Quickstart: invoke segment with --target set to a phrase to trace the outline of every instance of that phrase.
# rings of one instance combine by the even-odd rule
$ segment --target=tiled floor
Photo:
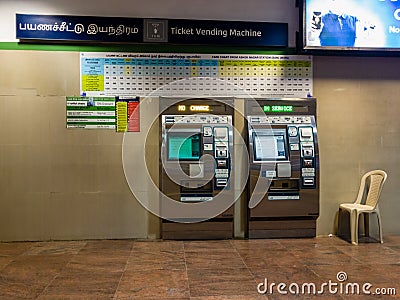
[[[380,288],[387,288],[386,292],[390,293],[394,287],[400,295],[400,236],[385,236],[385,244],[373,243],[363,243],[358,246],[353,246],[347,242],[338,238],[245,240],[199,241],[143,241],[121,240],[0,243],[0,299],[173,299],[177,300],[230,299],[336,299],[392,299],[400,296],[366,296],[362,290],[363,284],[369,283],[373,286],[368,289],[371,293]],[[346,287],[352,295],[352,287],[356,290],[358,285],[361,290],[359,296],[345,295]],[[320,295],[308,295],[308,289],[316,286],[316,293],[323,291]],[[257,285],[261,291],[268,287],[265,294],[258,294]],[[288,294],[282,294],[278,289],[278,283],[282,291]],[[298,296],[294,294],[298,287]]]

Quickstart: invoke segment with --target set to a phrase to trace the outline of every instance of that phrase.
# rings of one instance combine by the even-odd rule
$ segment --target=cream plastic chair
[[[358,232],[359,218],[360,214],[364,214],[365,235],[369,236],[369,214],[376,214],[378,219],[379,235],[380,242],[383,243],[382,225],[380,212],[379,210],[378,201],[380,197],[381,191],[387,177],[387,173],[382,170],[374,170],[365,174],[362,178],[357,198],[354,203],[348,203],[340,204],[339,209],[339,220],[338,229],[340,229],[340,214],[341,210],[349,211],[350,217],[351,243],[358,246]]]

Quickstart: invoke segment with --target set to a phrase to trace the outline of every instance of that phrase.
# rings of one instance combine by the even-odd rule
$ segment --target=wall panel
[[[147,213],[132,195],[126,183],[121,162],[122,157],[121,146],[123,135],[112,130],[66,130],[65,95],[79,95],[79,53],[28,51],[0,51],[0,61],[2,68],[0,75],[0,114],[1,118],[0,135],[0,240],[38,240],[61,239],[118,238],[147,238]]]

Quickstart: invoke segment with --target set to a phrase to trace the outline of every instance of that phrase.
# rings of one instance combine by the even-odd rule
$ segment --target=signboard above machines
[[[84,16],[16,14],[16,38],[22,41],[49,41],[127,43],[164,43],[190,45],[215,45],[248,46],[288,47],[288,23],[256,22],[201,20],[171,19],[153,19],[110,17]]]

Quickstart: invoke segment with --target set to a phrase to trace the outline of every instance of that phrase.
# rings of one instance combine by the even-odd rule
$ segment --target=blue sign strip
[[[152,19],[108,17],[53,15],[42,15],[16,14],[16,38],[22,40],[68,41],[87,42],[130,43],[164,43],[190,45],[224,45],[249,46],[288,47],[288,23],[252,22],[196,20],[170,19]]]

